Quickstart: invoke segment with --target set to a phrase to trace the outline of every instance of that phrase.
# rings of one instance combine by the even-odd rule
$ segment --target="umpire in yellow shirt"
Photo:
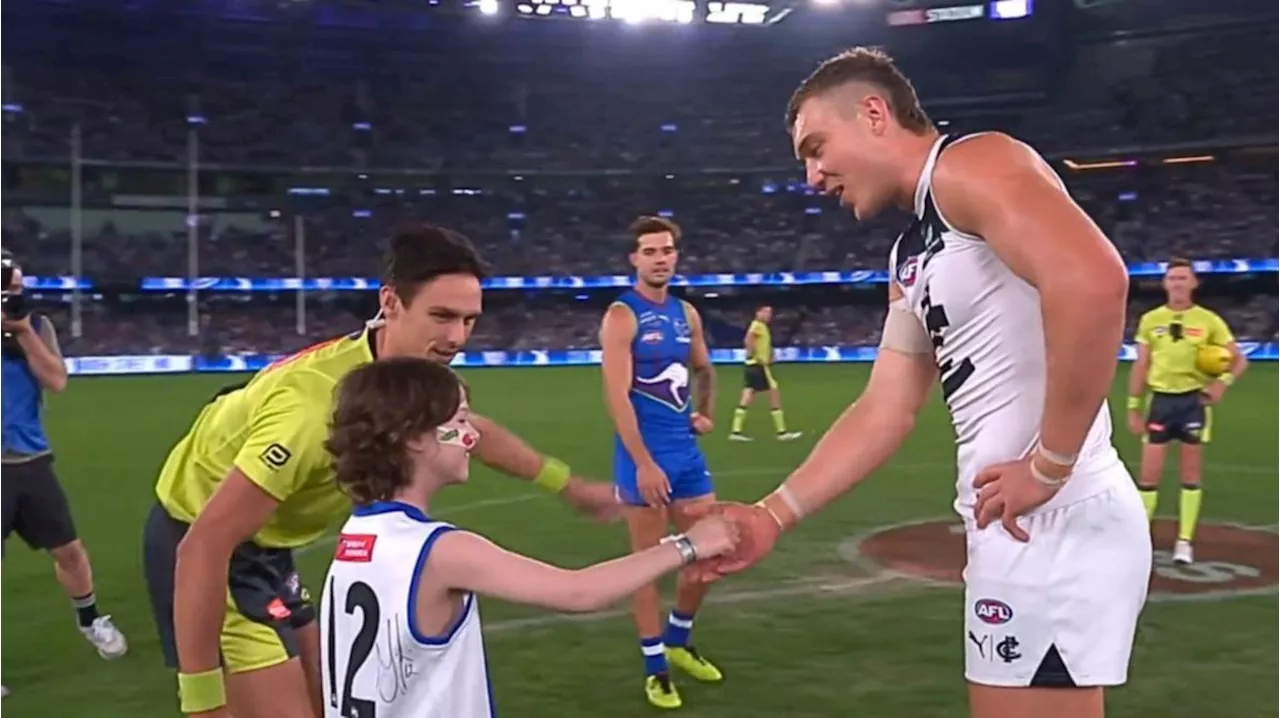
[[[1139,483],[1139,489],[1150,518],[1157,508],[1159,483],[1164,468],[1166,445],[1172,441],[1180,442],[1180,478],[1179,531],[1173,554],[1174,562],[1188,565],[1194,561],[1192,545],[1202,500],[1202,446],[1212,439],[1212,408],[1248,365],[1225,321],[1214,312],[1194,303],[1192,296],[1199,282],[1189,261],[1175,257],[1169,263],[1162,283],[1167,296],[1166,304],[1143,314],[1136,331],[1137,355],[1129,379],[1128,422],[1131,432],[1144,436]],[[1229,348],[1234,358],[1228,371],[1214,379],[1196,369],[1198,350],[1208,344]],[[1150,400],[1143,402],[1149,388]]]
[[[735,410],[731,426],[730,441],[753,441],[743,433],[749,408],[758,392],[767,392],[771,403],[771,416],[778,441],[793,441],[801,436],[802,432],[788,431],[782,406],[779,386],[772,373],[773,351],[770,323],[773,317],[773,308],[768,305],[760,305],[757,310],[744,338],[745,357],[744,364],[744,385],[738,406]]]

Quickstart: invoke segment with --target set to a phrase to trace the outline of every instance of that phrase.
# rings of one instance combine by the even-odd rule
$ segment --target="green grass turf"
[[[965,714],[959,591],[899,582],[850,586],[861,573],[835,552],[839,541],[884,524],[949,515],[953,480],[953,438],[944,409],[934,400],[909,443],[892,466],[780,544],[776,554],[755,571],[716,585],[721,602],[703,609],[696,632],[699,645],[726,670],[727,682],[716,687],[682,683],[688,718],[772,716],[954,716]],[[13,541],[3,565],[3,681],[14,693],[4,701],[12,716],[123,718],[175,715],[174,680],[160,660],[142,579],[140,535],[158,464],[203,402],[232,377],[204,376],[74,379],[68,393],[51,401],[48,414],[61,474],[94,564],[100,601],[131,639],[131,654],[121,662],[103,663],[75,631],[71,612],[53,577],[49,560]],[[1113,716],[1275,716],[1277,598],[1274,593],[1225,601],[1152,604],[1144,614],[1129,686],[1111,693]],[[483,603],[498,709],[503,716],[579,718],[608,714],[612,718],[653,715],[640,693],[640,660],[630,619],[623,614],[578,621],[538,621],[547,614],[490,600]],[[543,451],[566,457],[582,473],[608,479],[612,446],[595,368],[469,370],[478,409],[512,426]],[[718,435],[703,442],[722,497],[753,499],[772,488],[866,381],[865,365],[779,367],[790,425],[807,431],[805,439],[789,446],[768,440],[768,416],[763,407],[754,408],[748,429],[764,440],[743,446],[723,438],[739,382],[736,367],[722,372]],[[1277,520],[1277,372],[1267,365],[1253,367],[1220,408],[1206,473],[1205,518],[1269,525]],[[588,523],[530,487],[478,469],[469,485],[446,491],[435,510],[512,548],[565,565],[580,566],[624,551],[625,529]],[[331,550],[325,544],[300,558],[305,578],[316,588]],[[1172,465],[1160,513],[1176,512],[1177,497]],[[1136,458],[1138,440],[1124,433],[1117,440],[1127,458]],[[844,590],[819,591],[816,587],[844,581]],[[1113,406],[1123,406],[1120,384]]]

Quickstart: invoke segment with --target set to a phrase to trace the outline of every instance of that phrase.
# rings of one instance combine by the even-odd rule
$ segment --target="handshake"
[[[742,571],[756,564],[770,552],[782,532],[780,524],[767,509],[759,505],[748,505],[732,502],[715,502],[688,507],[685,513],[698,519],[684,534],[694,546],[696,560],[684,570],[686,576],[698,582],[710,583],[726,575]]]

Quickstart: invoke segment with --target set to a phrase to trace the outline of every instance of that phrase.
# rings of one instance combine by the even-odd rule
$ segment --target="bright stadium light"
[[[499,10],[499,5],[497,0],[479,0],[478,4],[478,8],[481,13],[487,15],[496,15]]]
[[[841,0],[812,0],[814,5],[823,6],[828,6],[826,7],[834,6],[839,4]]]
[[[699,21],[699,2],[695,0],[523,0],[514,6],[517,13],[526,16],[550,17],[554,16],[571,18],[577,20],[601,20],[607,18],[631,24],[653,21],[667,23],[689,24]],[[480,0],[468,0],[474,4]]]
[[[745,24],[756,25],[763,24],[769,12],[769,6],[757,3],[743,2],[707,2],[707,9],[706,22],[720,24]]]

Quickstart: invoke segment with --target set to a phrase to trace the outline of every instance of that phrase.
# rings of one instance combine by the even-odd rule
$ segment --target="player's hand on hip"
[[[691,416],[691,423],[693,431],[699,435],[707,435],[713,432],[714,428],[714,424],[712,420],[705,415],[695,411]]]
[[[649,506],[663,506],[670,502],[671,488],[669,480],[662,468],[655,463],[637,467],[637,491]]]
[[[709,583],[729,574],[740,572],[758,563],[771,551],[780,534],[780,529],[775,520],[762,507],[730,502],[719,502],[691,507],[686,511],[691,515],[717,515],[733,523],[738,531],[737,543],[733,550],[709,560],[701,560],[689,569],[689,574],[696,580]]]
[[[1206,406],[1218,403],[1223,397],[1227,388],[1223,382],[1218,380],[1213,380],[1202,389],[1201,394],[1201,404]]]
[[[571,478],[560,495],[565,502],[581,513],[593,519],[604,522],[612,522],[620,519],[622,512],[622,505],[619,501],[614,486],[609,483],[584,479],[576,476]]]
[[[1140,436],[1145,432],[1145,423],[1144,418],[1141,412],[1136,410],[1130,410],[1127,415],[1127,421],[1128,429],[1134,434]]]
[[[985,529],[992,521],[999,520],[1007,532],[1015,539],[1024,542],[1029,540],[1029,534],[1016,523],[1016,519],[1048,501],[1057,493],[1058,489],[1037,481],[1031,474],[1031,458],[989,466],[978,473],[974,481],[974,487],[978,492],[975,510],[975,517],[978,528]]]

